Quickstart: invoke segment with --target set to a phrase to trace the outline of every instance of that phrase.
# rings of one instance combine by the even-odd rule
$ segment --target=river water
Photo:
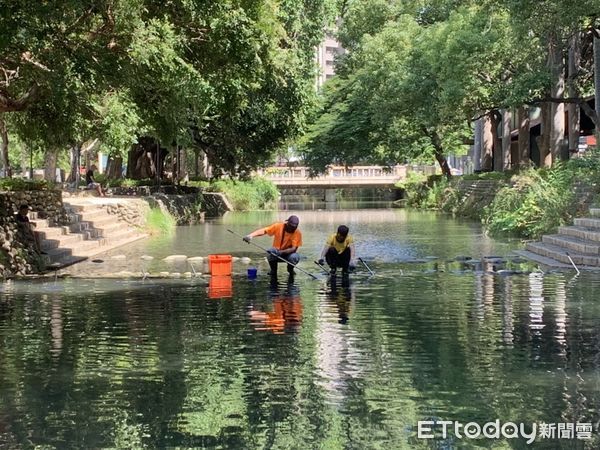
[[[493,438],[469,438],[452,427],[444,437],[441,422],[419,436],[419,421],[474,422],[482,427],[489,422],[524,424],[528,432],[537,425],[536,448],[597,448],[600,399],[600,308],[597,298],[600,281],[596,274],[541,271],[510,256],[519,243],[488,238],[479,225],[431,213],[386,209],[361,210],[297,211],[304,237],[300,267],[318,277],[317,281],[300,272],[290,284],[283,269],[275,286],[269,282],[262,251],[226,230],[242,234],[288,216],[290,211],[230,214],[202,225],[179,228],[174,236],[142,241],[70,269],[73,276],[92,272],[95,276],[127,270],[137,275],[130,278],[69,278],[36,282],[4,282],[0,294],[0,448],[275,448],[279,449],[526,448],[526,438],[503,434]],[[314,263],[325,239],[341,222],[349,226],[357,241],[357,251],[376,275],[361,267],[347,280],[329,280]],[[141,271],[181,273],[191,270],[161,261],[168,255],[204,256],[216,253],[249,258],[258,271],[257,280],[247,278],[247,266],[236,260],[231,279],[217,282],[206,276],[176,279],[141,277]],[[542,423],[554,424],[554,439],[541,434]],[[252,241],[267,248],[271,239],[263,237]]]

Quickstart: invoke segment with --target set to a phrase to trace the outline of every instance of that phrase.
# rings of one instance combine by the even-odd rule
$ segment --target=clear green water
[[[133,255],[201,255],[223,253],[250,257],[260,270],[257,281],[245,277],[245,266],[234,264],[231,297],[213,298],[207,279],[145,280],[70,279],[32,283],[6,281],[0,290],[0,448],[275,448],[279,449],[526,448],[525,439],[460,439],[452,435],[423,441],[416,434],[419,420],[502,422],[592,423],[591,439],[536,439],[535,448],[597,448],[600,395],[600,330],[599,279],[596,274],[550,273],[488,273],[450,261],[461,254],[475,257],[508,255],[517,243],[493,241],[475,225],[432,214],[392,210],[353,211],[301,212],[300,217],[305,243],[302,267],[317,275],[316,259],[324,237],[343,221],[357,237],[359,253],[376,273],[372,278],[364,269],[353,275],[348,284],[299,274],[290,285],[281,270],[278,286],[269,285],[261,252],[227,232],[228,228],[243,234],[289,213],[232,214],[202,226],[181,228],[171,240],[145,241],[126,249]],[[269,238],[256,239],[257,244],[269,246]]]

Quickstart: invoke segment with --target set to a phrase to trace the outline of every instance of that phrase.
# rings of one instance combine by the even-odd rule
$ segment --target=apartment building
[[[344,53],[345,51],[337,41],[332,33],[328,32],[320,45],[316,48],[316,61],[319,71],[316,81],[316,88],[320,89],[326,81],[335,75],[335,68],[334,61],[336,56]]]

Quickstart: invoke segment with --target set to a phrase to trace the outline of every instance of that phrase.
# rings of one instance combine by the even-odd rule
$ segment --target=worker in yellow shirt
[[[338,267],[342,269],[342,274],[347,275],[349,270],[353,270],[356,266],[355,259],[355,249],[353,237],[349,233],[349,228],[344,225],[340,225],[336,233],[331,235],[327,240],[321,254],[318,264],[323,265],[326,261],[330,268],[330,274],[335,275]]]

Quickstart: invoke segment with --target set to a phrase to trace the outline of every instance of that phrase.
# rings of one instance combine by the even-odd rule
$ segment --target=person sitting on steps
[[[87,189],[94,190],[96,190],[101,197],[105,197],[105,193],[102,188],[101,184],[95,181],[94,176],[94,172],[98,168],[94,165],[92,165],[88,171],[86,173],[86,183]]]
[[[267,258],[271,271],[271,279],[277,279],[277,266],[279,262],[288,262],[287,270],[292,280],[295,274],[294,267],[300,261],[300,256],[297,252],[302,243],[302,233],[298,230],[299,218],[293,214],[284,222],[278,222],[264,228],[260,228],[247,235],[242,239],[249,244],[252,238],[265,235],[273,236],[273,242],[272,247],[267,252]]]
[[[355,249],[353,237],[349,233],[349,228],[344,225],[340,225],[335,234],[333,234],[327,239],[322,251],[318,264],[323,265],[326,261],[330,268],[330,274],[335,275],[338,267],[342,268],[342,274],[347,275],[350,270],[354,270],[356,266],[355,259]]]
[[[15,215],[15,219],[19,227],[25,235],[25,237],[33,241],[35,246],[36,251],[40,254],[45,255],[48,253],[42,251],[40,239],[38,234],[34,230],[36,225],[30,221],[28,217],[28,213],[30,209],[27,204],[22,204],[19,208],[18,212]]]

